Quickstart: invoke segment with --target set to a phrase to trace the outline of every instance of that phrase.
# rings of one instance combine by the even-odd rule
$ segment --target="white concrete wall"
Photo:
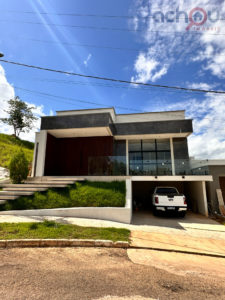
[[[0,215],[11,215],[32,216],[49,216],[70,217],[85,218],[96,219],[107,220],[124,223],[130,224],[132,217],[132,189],[131,180],[127,178],[126,183],[126,203],[125,207],[96,207],[62,208],[51,209],[29,210],[24,210],[8,211],[0,212]]]
[[[156,121],[175,120],[180,120],[185,119],[185,111],[169,111],[167,112],[156,112],[144,113],[126,114],[116,115],[116,123],[121,123],[140,122]]]
[[[205,182],[203,181],[196,181],[194,182],[188,182],[186,183],[188,187],[189,191],[189,193],[191,196],[192,203],[195,203],[196,205],[197,212],[205,216],[208,216],[208,210],[207,199]]]
[[[39,131],[41,132],[36,133],[35,142],[34,154],[33,158],[32,169],[32,177],[35,176],[42,176],[44,175],[45,161],[46,151],[47,135],[47,131],[45,130]],[[36,174],[34,174],[35,168],[35,162],[37,143],[39,143],[37,161],[36,170]]]

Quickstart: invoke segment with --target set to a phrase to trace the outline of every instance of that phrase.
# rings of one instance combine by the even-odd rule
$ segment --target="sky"
[[[4,53],[4,59],[27,64],[90,75],[121,79],[130,81],[211,90],[225,90],[225,1],[214,1],[213,7],[211,1],[137,0],[75,0],[32,0],[0,0],[0,52]],[[191,92],[151,87],[136,86],[132,84],[121,84],[31,69],[0,62],[0,117],[7,117],[7,100],[17,96],[34,108],[34,112],[38,117],[55,114],[57,110],[64,110],[106,107],[115,107],[117,113],[130,113],[152,111],[186,110],[186,118],[193,118],[194,132],[188,139],[190,155],[200,159],[225,159],[225,94]],[[35,123],[32,131],[21,134],[21,138],[34,141],[34,132],[39,130],[40,119]],[[13,129],[0,122],[0,132],[11,134]]]

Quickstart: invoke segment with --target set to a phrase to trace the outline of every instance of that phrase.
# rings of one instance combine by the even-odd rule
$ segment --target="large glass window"
[[[129,141],[129,159],[130,175],[168,175],[172,174],[171,159],[170,147],[170,143],[169,139],[161,139],[155,140],[141,140]]]

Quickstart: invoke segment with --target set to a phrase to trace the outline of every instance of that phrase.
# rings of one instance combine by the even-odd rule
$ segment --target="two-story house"
[[[192,120],[185,118],[185,111],[152,112],[146,113],[122,114],[116,114],[114,108],[97,109],[76,110],[68,111],[58,111],[56,116],[42,117],[40,132],[36,133],[35,149],[33,165],[33,176],[37,177],[48,176],[69,176],[103,180],[121,180],[125,178],[130,178],[132,182],[132,192],[134,198],[149,197],[152,190],[156,185],[167,185],[176,186],[180,191],[185,193],[190,201],[189,205],[193,210],[208,216],[205,182],[213,179],[208,174],[207,168],[192,168],[189,159],[187,137],[193,133]]]

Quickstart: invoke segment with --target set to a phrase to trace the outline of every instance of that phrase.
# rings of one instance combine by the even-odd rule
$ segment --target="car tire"
[[[154,216],[158,216],[158,212],[154,206],[153,208],[153,214]]]
[[[186,214],[186,212],[180,212],[179,215],[179,217],[184,218]]]

